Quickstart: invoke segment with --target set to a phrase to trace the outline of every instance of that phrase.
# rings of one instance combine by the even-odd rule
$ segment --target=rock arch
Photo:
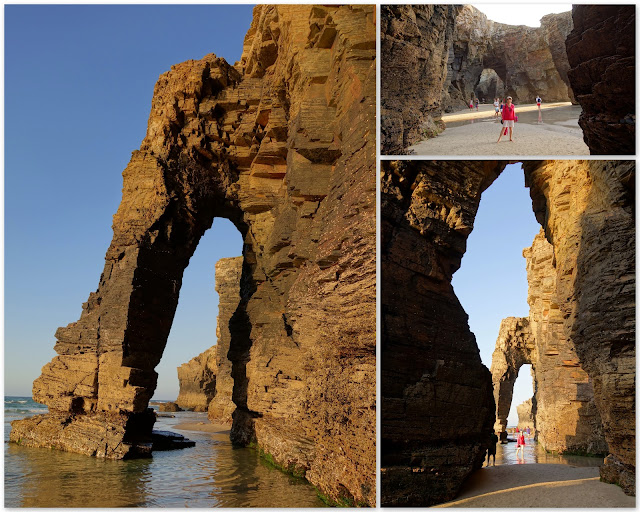
[[[481,465],[487,438],[496,417],[490,373],[481,363],[476,344],[467,324],[467,318],[450,285],[451,277],[460,265],[482,193],[507,165],[503,162],[421,161],[382,162],[381,326],[382,330],[382,504],[429,505],[453,498],[465,477]],[[634,193],[635,163],[622,161],[524,161],[525,185],[530,188],[533,209],[553,250],[558,310],[562,334],[572,339],[579,362],[593,384],[595,404],[600,415],[609,453],[600,475],[607,481],[617,481],[628,492],[635,492],[635,256]]]
[[[256,6],[241,60],[233,66],[212,54],[174,66],[156,83],[146,137],[125,170],[122,202],[114,218],[114,234],[97,291],[91,294],[78,321],[57,331],[56,356],[34,383],[34,399],[49,405],[49,414],[13,423],[11,439],[25,445],[46,446],[115,459],[149,453],[153,416],[146,407],[156,384],[155,366],[160,359],[173,318],[183,271],[200,238],[216,217],[230,218],[244,237],[240,303],[229,321],[231,339],[227,357],[232,363],[234,414],[231,439],[238,444],[255,443],[281,465],[304,475],[330,497],[375,505],[375,15],[373,6],[260,6]]]

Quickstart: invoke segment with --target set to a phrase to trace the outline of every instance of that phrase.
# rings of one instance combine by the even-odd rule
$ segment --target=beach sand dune
[[[463,487],[459,496],[456,500],[437,506],[441,508],[456,507],[471,508],[601,508],[622,507],[635,508],[635,497],[627,496],[618,486],[599,482],[599,469],[595,467],[577,467],[561,464],[523,464],[485,467],[472,474]]]

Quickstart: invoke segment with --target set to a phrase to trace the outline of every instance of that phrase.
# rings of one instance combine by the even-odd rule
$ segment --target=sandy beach
[[[434,138],[422,141],[408,148],[408,154],[438,156],[528,156],[551,155],[557,156],[590,155],[588,147],[584,142],[582,131],[578,124],[579,110],[567,103],[545,105],[542,110],[542,124],[537,124],[537,105],[516,105],[516,113],[520,118],[513,131],[513,142],[509,141],[509,136],[503,136],[502,141],[497,143],[501,125],[499,119],[494,117],[493,105],[481,105],[479,111],[461,111],[444,115],[442,119],[448,126],[441,134]]]
[[[523,464],[485,467],[474,473],[464,485],[460,494],[456,500],[436,506],[440,508],[454,507],[473,508],[598,508],[624,507],[635,508],[635,497],[627,496],[618,486],[599,482],[599,469],[595,467],[578,467],[562,464]]]

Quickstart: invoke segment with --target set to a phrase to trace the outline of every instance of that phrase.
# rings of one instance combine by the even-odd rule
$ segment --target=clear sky
[[[471,4],[476,8],[486,15],[492,21],[513,25],[525,25],[531,27],[539,27],[541,18],[547,14],[567,12],[572,10],[572,4],[550,3],[521,3],[511,3],[495,4],[487,3]]]
[[[483,193],[473,230],[468,239],[467,248],[461,267],[454,275],[452,282],[455,292],[468,315],[471,331],[475,334],[483,363],[490,369],[491,360],[502,319],[511,316],[528,316],[526,263],[521,250],[531,245],[540,228],[533,213],[529,190],[524,187],[524,173],[520,163],[507,166],[498,179]],[[516,406],[532,396],[533,388],[529,365],[522,367],[515,385],[512,406],[508,421],[509,425],[517,423]]]
[[[159,75],[170,69],[170,65],[214,53],[232,63],[240,59],[244,37],[252,20],[252,6],[108,5],[5,5],[5,15],[5,333],[5,395],[31,395],[32,382],[40,373],[40,368],[54,356],[54,330],[78,319],[90,292],[96,290],[111,237],[112,217],[121,199],[122,172],[144,137],[154,86]],[[215,326],[218,298],[214,291],[214,264],[219,258],[239,255],[243,246],[239,232],[227,221],[218,219],[204,238],[186,271],[176,318],[164,357],[157,370],[160,375],[156,398],[176,399],[178,388],[176,367],[215,343]]]

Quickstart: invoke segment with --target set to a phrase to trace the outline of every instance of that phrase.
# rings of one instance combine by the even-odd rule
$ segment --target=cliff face
[[[232,419],[232,413],[236,409],[232,399],[233,391],[232,365],[227,356],[231,345],[230,321],[239,304],[240,298],[240,283],[243,257],[236,258],[225,258],[218,261],[215,266],[215,288],[219,297],[216,333],[217,339],[216,366],[217,370],[215,395],[209,403],[208,410],[208,417],[211,422],[218,423],[229,423]]]
[[[382,504],[431,505],[454,497],[465,477],[482,462],[482,452],[495,417],[489,373],[480,361],[474,339],[467,326],[466,317],[450,285],[451,274],[459,267],[482,193],[502,170],[506,163],[474,161],[386,162],[382,164],[381,194],[382,242],[382,327]],[[629,492],[635,492],[635,293],[634,162],[610,161],[530,161],[523,164],[527,186],[531,189],[534,212],[553,248],[556,300],[535,298],[532,309],[555,318],[551,305],[557,304],[563,319],[562,336],[572,340],[579,363],[593,385],[593,395],[610,453],[601,474],[605,480],[618,482]],[[565,385],[572,388],[567,401],[582,401],[581,374]],[[569,357],[548,371],[576,372]]]
[[[176,65],[156,85],[146,137],[124,172],[123,198],[113,223],[114,235],[97,292],[91,294],[79,321],[57,331],[57,355],[34,384],[34,398],[51,408],[47,418],[14,423],[11,437],[27,445],[43,445],[119,459],[145,451],[153,420],[146,409],[157,380],[154,368],[160,359],[174,315],[183,272],[200,238],[216,216],[229,218],[244,236],[240,301],[230,321],[231,338],[228,356],[232,363],[234,413],[231,439],[237,444],[256,443],[282,465],[303,473],[328,496],[375,504],[375,12],[373,6],[256,6],[241,60],[234,67],[214,55]]]
[[[536,403],[535,420],[538,441],[547,450],[559,452],[574,452],[594,454],[607,453],[600,416],[595,405],[593,387],[588,375],[582,368],[572,340],[564,333],[564,320],[558,304],[556,290],[556,272],[553,248],[541,232],[535,238],[531,247],[524,250],[523,254],[527,260],[527,270],[529,286],[528,299],[531,314],[526,318],[508,318],[503,320],[493,356],[491,369],[494,385],[494,394],[497,406],[496,415],[496,430],[504,431],[512,401],[513,387],[521,364],[531,364],[535,388],[534,398]]]
[[[522,403],[517,406],[518,422],[518,428],[521,430],[525,429],[529,427],[533,433],[535,429],[535,411],[534,400],[535,399],[531,398],[526,401]]]
[[[200,412],[207,411],[210,401],[214,397],[216,392],[217,356],[217,347],[214,346],[178,367],[177,371],[179,383],[179,394],[176,401],[177,405],[183,409],[192,410]]]
[[[583,108],[579,123],[583,130],[585,143],[589,146],[591,154],[635,154],[635,5],[573,5],[574,28],[565,42],[570,68],[568,75],[577,100]]]
[[[570,12],[548,15],[542,18],[540,28],[507,25],[491,21],[481,12],[467,4],[460,9],[456,18],[455,31],[448,64],[447,85],[442,97],[442,108],[448,111],[466,106],[471,97],[481,97],[480,79],[484,70],[493,69],[504,84],[503,95],[512,95],[514,102],[534,103],[536,95],[540,95],[545,102],[573,100],[567,74],[569,66],[563,42],[573,27]],[[485,98],[492,103],[493,96]]]
[[[600,475],[607,481],[617,482],[629,493],[635,493],[635,190],[635,163],[622,161],[554,161],[538,163],[524,162],[526,184],[531,188],[534,211],[545,232],[545,237],[554,247],[557,303],[564,322],[564,336],[572,340],[580,363],[593,385],[596,406],[602,420],[604,435],[610,451]]]
[[[450,5],[381,5],[381,153],[386,154],[402,154],[405,148],[429,136],[434,136],[444,128],[439,121],[441,114],[440,102],[446,79],[448,54],[452,41],[457,7]]]
[[[406,148],[420,140],[437,135],[444,127],[441,118],[442,112],[464,107],[472,97],[483,97],[492,103],[494,94],[510,94],[516,102],[534,102],[537,94],[545,101],[574,101],[567,73],[569,66],[564,41],[573,28],[571,12],[543,16],[540,28],[507,25],[493,22],[472,6],[434,5],[388,5],[381,8],[381,148],[382,154],[402,154]],[[494,87],[482,81],[483,71],[495,70]]]
[[[381,427],[382,453],[381,467],[382,505],[430,505],[454,498],[465,478],[482,464],[495,417],[495,410],[490,373],[481,363],[474,335],[469,330],[466,314],[455,296],[451,283],[452,274],[459,268],[479,203],[481,192],[491,184],[507,163],[496,162],[471,162],[383,161],[381,185],[381,269],[382,273],[381,306],[381,372],[382,406]]]

